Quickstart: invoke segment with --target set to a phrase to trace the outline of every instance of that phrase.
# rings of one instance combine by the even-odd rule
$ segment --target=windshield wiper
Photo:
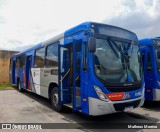
[[[111,39],[109,37],[109,39],[114,45],[121,54],[124,58],[125,57],[124,53],[123,53],[121,48]]]
[[[130,47],[129,45],[128,44],[128,49],[129,51],[129,47],[131,51],[130,50],[130,55],[127,55],[131,58],[132,57],[133,47],[134,41],[131,41]]]
[[[110,44],[109,45],[116,56],[118,59],[119,57],[119,56],[115,49],[114,48],[109,40],[106,41]]]
[[[122,49],[116,44],[116,42],[109,38],[107,39],[110,40],[117,49],[121,54],[122,55],[121,59],[123,70],[126,72],[127,76],[127,80],[126,78],[127,82],[129,80],[128,69],[126,65],[127,60],[127,56],[123,53]],[[127,48],[127,50],[128,50],[128,49]],[[125,75],[125,74],[124,73],[124,75]],[[122,75],[122,77],[123,77],[123,76]]]

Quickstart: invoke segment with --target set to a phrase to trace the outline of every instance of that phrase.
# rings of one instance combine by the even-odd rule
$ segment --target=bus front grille
[[[115,86],[107,87],[107,90],[110,92],[128,92],[138,90],[142,88],[142,85],[137,85],[139,86],[126,86],[128,87],[125,86],[121,87],[123,86],[118,87],[117,85],[117,87]]]
[[[123,111],[126,107],[133,106],[133,108],[135,108],[139,105],[141,100],[137,100],[135,101],[123,103],[119,103],[113,104],[116,111]]]

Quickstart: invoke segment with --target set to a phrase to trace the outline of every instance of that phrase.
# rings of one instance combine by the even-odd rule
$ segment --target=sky
[[[132,31],[136,33],[139,39],[150,37],[160,36],[160,31],[159,33],[160,25],[160,0],[98,0],[100,1],[94,0],[0,0],[0,49],[7,50],[14,50],[18,51],[23,50],[57,35],[64,32],[66,30],[86,21],[90,21],[108,24],[118,26]]]

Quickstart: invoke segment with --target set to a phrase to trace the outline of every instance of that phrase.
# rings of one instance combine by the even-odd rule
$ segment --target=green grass
[[[10,88],[14,87],[10,84],[0,84],[0,90],[12,89]]]

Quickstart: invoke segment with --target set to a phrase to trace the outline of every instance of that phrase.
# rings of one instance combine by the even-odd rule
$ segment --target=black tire
[[[56,87],[52,89],[51,92],[51,103],[53,110],[58,111],[56,112],[61,112],[63,110],[63,106],[59,104],[58,103],[58,88]]]
[[[17,88],[19,92],[23,92],[23,88],[22,90],[20,83],[20,80],[18,80],[17,84]]]

